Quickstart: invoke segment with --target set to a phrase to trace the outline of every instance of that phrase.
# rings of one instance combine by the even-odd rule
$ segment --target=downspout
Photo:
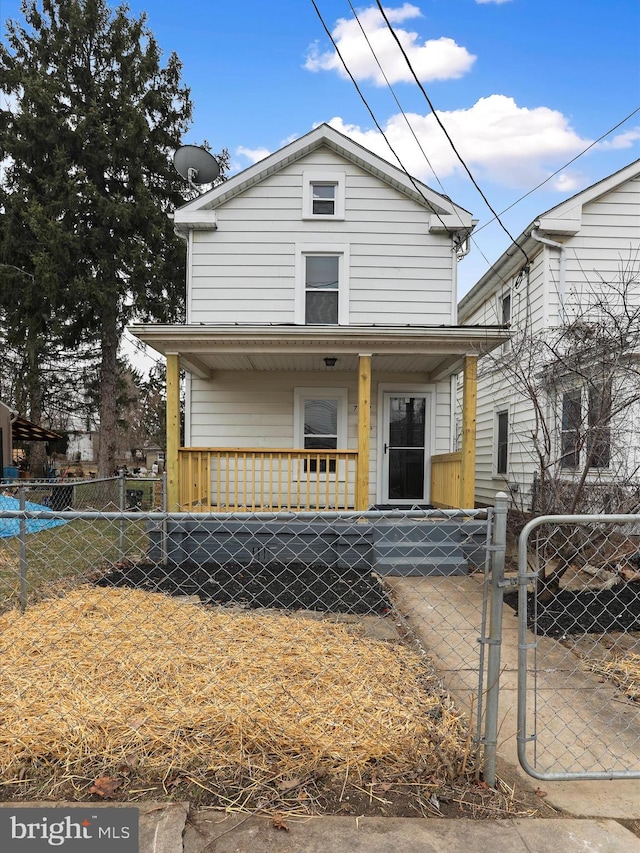
[[[542,236],[537,229],[540,223],[536,221],[530,235],[534,240],[542,244],[559,250],[559,278],[558,289],[559,311],[559,317],[561,321],[564,319],[564,308],[566,280],[566,251],[564,245]]]

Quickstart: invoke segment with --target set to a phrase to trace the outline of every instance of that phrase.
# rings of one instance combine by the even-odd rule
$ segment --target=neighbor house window
[[[588,389],[580,388],[571,389],[563,394],[562,401],[561,428],[561,468],[575,470],[585,465],[589,468],[608,468],[610,464],[611,448],[611,383],[605,383],[600,385],[591,385]]]
[[[561,468],[566,469],[575,469],[579,467],[580,461],[580,438],[582,419],[582,389],[573,389],[564,393],[562,399],[561,432]]]
[[[611,386],[609,382],[602,385],[590,386],[588,394],[588,413],[587,456],[590,468],[608,468],[610,463],[611,447]]]
[[[501,475],[506,475],[508,466],[508,452],[509,424],[508,411],[496,412],[496,445],[495,449],[496,469],[496,474]]]
[[[326,170],[303,170],[303,186],[302,213],[303,219],[344,219],[345,213],[345,173],[341,171]]]
[[[505,327],[510,327],[511,323],[511,295],[508,291],[501,296],[499,306],[501,321],[501,325]],[[511,347],[511,342],[507,341],[502,346],[502,352],[505,353],[509,352]]]
[[[346,443],[347,389],[306,388],[294,390],[294,443],[308,451],[345,449]],[[304,462],[304,472],[323,472],[327,470],[326,460],[311,459]],[[329,459],[329,472],[336,472],[336,459]]]
[[[347,246],[323,246],[313,247],[298,247],[296,269],[296,290],[295,323],[307,325],[346,325],[348,321],[348,275],[349,255]]]

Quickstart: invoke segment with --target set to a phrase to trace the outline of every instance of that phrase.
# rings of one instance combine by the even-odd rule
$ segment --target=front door
[[[411,392],[406,394],[389,392],[384,394],[383,465],[383,503],[406,504],[421,503],[429,500],[429,485],[427,480],[429,404],[430,398],[428,394]]]

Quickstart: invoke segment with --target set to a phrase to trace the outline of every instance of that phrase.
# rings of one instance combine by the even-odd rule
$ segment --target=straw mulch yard
[[[598,674],[614,682],[617,687],[625,697],[636,702],[640,702],[640,654],[631,653],[624,656],[610,659],[592,661],[590,665],[591,669]]]
[[[401,792],[405,813],[432,813],[444,792],[462,783],[467,790],[475,785],[468,727],[433,674],[425,655],[403,644],[366,638],[354,627],[297,615],[208,607],[192,601],[138,590],[96,588],[86,585],[70,591],[63,597],[42,601],[22,614],[15,610],[0,615],[0,797],[56,799],[174,797],[236,809],[280,810],[304,814],[320,811],[350,811],[349,803],[360,797],[357,814],[367,812],[362,803],[383,814]]]

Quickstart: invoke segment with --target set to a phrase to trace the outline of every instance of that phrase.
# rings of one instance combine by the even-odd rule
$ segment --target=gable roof
[[[640,158],[628,165],[570,197],[557,205],[538,215],[525,229],[465,296],[460,300],[458,308],[458,318],[461,323],[511,277],[525,266],[524,255],[517,246],[522,247],[529,257],[538,254],[543,248],[542,244],[531,236],[531,232],[535,230],[542,232],[551,239],[564,236],[575,236],[581,230],[583,208],[591,202],[600,198],[630,181],[640,177]]]
[[[208,213],[262,181],[321,147],[326,147],[412,199],[437,215],[438,225],[451,231],[471,229],[472,225],[471,214],[463,208],[455,204],[447,197],[433,190],[425,184],[409,176],[405,172],[347,137],[327,124],[321,124],[313,130],[232,177],[176,210],[173,217],[176,226],[181,232],[190,229],[215,228],[215,214]]]

